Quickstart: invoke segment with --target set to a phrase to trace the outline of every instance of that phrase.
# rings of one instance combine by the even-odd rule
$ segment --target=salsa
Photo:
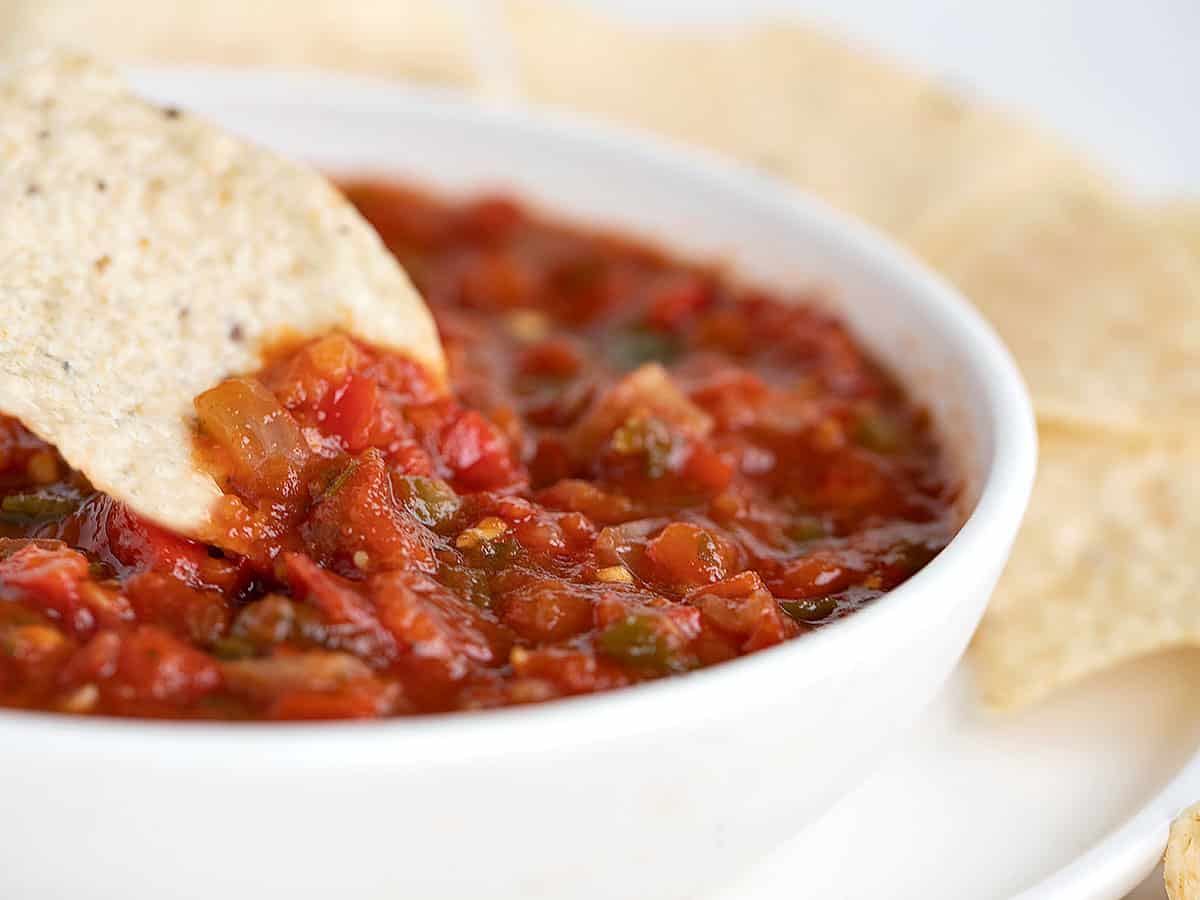
[[[224,486],[222,550],[164,532],[93,487],[14,420],[0,420],[0,705],[81,714],[178,718],[273,720],[384,717],[523,704],[616,688],[712,665],[792,639],[875,601],[926,564],[955,534],[957,479],[920,409],[813,295],[780,296],[735,283],[715,267],[681,261],[627,237],[555,224],[497,195],[453,203],[395,183],[365,182],[345,189],[409,272],[435,314],[449,361],[448,396],[409,360],[337,334],[278,347],[262,371],[229,379],[196,398],[196,454]]]

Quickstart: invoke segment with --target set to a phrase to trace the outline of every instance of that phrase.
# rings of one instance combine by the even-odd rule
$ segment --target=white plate
[[[968,663],[963,665],[915,729],[899,740],[894,754],[869,781],[720,898],[724,900],[794,900],[791,873],[804,870],[806,884],[822,885],[812,896],[850,900],[964,898],[975,900],[1116,900],[1137,885],[1155,866],[1165,840],[1166,823],[1177,808],[1200,798],[1200,766],[1186,766],[1200,743],[1200,655],[1182,652],[1135,662],[1098,678],[1028,713],[1012,717],[988,716],[974,699]]]

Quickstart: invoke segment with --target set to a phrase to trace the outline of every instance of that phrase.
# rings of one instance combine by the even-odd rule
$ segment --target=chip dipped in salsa
[[[276,346],[263,370],[230,378],[196,397],[196,454],[223,488],[221,549],[167,533],[94,488],[14,419],[0,422],[0,705],[80,714],[237,720],[383,717],[515,705],[616,688],[720,663],[802,635],[880,598],[928,562],[958,529],[956,476],[925,414],[813,295],[782,296],[739,285],[713,267],[677,260],[630,238],[545,221],[503,196],[450,202],[401,185],[363,181],[345,190],[408,271],[436,317],[449,368],[450,395],[410,359],[340,333]]]

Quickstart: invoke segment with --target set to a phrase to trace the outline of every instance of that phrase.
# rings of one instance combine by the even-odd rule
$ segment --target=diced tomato
[[[678,328],[684,320],[693,316],[709,302],[712,292],[711,284],[701,276],[690,273],[681,273],[665,279],[653,287],[646,320],[655,327],[668,330]]]
[[[556,642],[584,633],[593,626],[593,604],[589,597],[556,580],[545,579],[531,582],[505,595],[503,621],[521,637],[534,642]]]
[[[378,450],[371,449],[348,463],[347,468],[314,506],[300,529],[307,551],[315,560],[343,574],[353,574],[409,567],[431,572],[436,567],[431,549],[435,536],[401,508],[395,497],[390,476]]]
[[[786,561],[779,566],[779,573],[772,576],[770,588],[778,597],[791,599],[806,599],[839,592],[849,586],[864,575],[837,553],[824,550],[817,550],[807,555]]]
[[[57,672],[76,649],[76,642],[45,617],[8,602],[0,601],[0,696],[9,688],[21,705],[42,703],[54,690]]]
[[[442,396],[442,389],[438,382],[431,380],[423,367],[408,356],[388,354],[373,359],[369,367],[369,373],[378,383],[383,391],[398,405],[405,408],[411,405],[434,403]]]
[[[448,419],[438,435],[439,455],[449,470],[448,478],[456,488],[465,491],[495,490],[505,488],[525,480],[526,476],[520,464],[514,459],[508,442],[498,428],[474,410],[460,410]]]
[[[379,391],[377,382],[372,378],[360,375],[350,375],[342,385],[326,395],[321,411],[324,415],[323,427],[325,431],[340,438],[348,452],[357,453],[371,443],[373,429],[379,417],[378,400]]]
[[[345,188],[348,197],[378,230],[391,249],[402,250],[409,246],[421,248],[430,247],[445,241],[455,234],[457,216],[444,206],[419,193],[395,184],[372,183],[359,185],[351,184]]]
[[[884,478],[878,464],[863,453],[848,449],[829,466],[821,486],[821,498],[823,503],[834,509],[855,509],[874,503],[886,489]]]
[[[581,513],[592,521],[601,524],[619,524],[637,516],[638,508],[627,495],[607,492],[590,482],[577,479],[564,479],[538,494],[539,501],[552,509],[567,510]]]
[[[721,581],[737,559],[731,547],[711,532],[694,524],[674,521],[646,544],[646,557],[651,565],[653,577],[674,586],[691,586]]]
[[[502,196],[486,196],[469,202],[461,212],[458,226],[462,235],[487,242],[498,240],[508,234],[522,223],[524,215],[520,208],[510,199]]]
[[[477,666],[493,664],[507,652],[507,641],[499,628],[485,618],[476,607],[458,598],[445,587],[427,576],[408,571],[395,571],[371,578],[367,587],[383,624],[396,640],[404,667],[436,680],[459,680]]]
[[[396,435],[386,447],[386,457],[388,465],[398,474],[427,477],[435,477],[437,468],[428,450],[409,435]]]
[[[360,362],[360,353],[353,341],[343,334],[335,333],[315,341],[293,356],[280,371],[269,370],[262,380],[272,390],[283,405],[294,411],[300,408],[317,410],[331,389],[343,384]]]
[[[321,720],[377,718],[394,712],[398,694],[397,685],[382,685],[376,682],[365,684],[357,684],[345,687],[335,692],[309,691],[297,690],[281,694],[270,703],[266,710],[266,718],[274,720],[309,721]]]
[[[115,677],[121,686],[135,701],[154,701],[189,704],[219,688],[222,679],[219,667],[211,657],[193,648],[157,626],[142,625],[121,640]]]
[[[383,627],[373,604],[360,593],[360,588],[324,569],[302,554],[290,553],[284,556],[284,565],[291,588],[297,598],[319,608],[331,625],[347,626],[354,635],[356,649],[381,666],[394,659],[397,653],[396,644],[390,633]]]
[[[565,338],[555,338],[536,343],[523,350],[518,357],[516,363],[516,370],[523,375],[556,379],[568,379],[577,375],[585,363],[585,358],[575,343]]]
[[[96,624],[94,615],[84,602],[81,587],[88,577],[89,571],[87,559],[80,553],[70,549],[46,549],[35,544],[30,544],[0,562],[0,595],[6,593],[19,599],[29,607],[46,613],[50,618],[60,622],[74,634],[88,635]]]
[[[373,670],[356,657],[348,653],[317,650],[299,652],[279,651],[267,657],[227,661],[221,667],[225,685],[230,691],[259,703],[268,703],[283,695],[295,692],[312,693],[333,693],[352,685],[373,680]]]
[[[512,664],[515,672],[522,678],[546,680],[556,686],[563,694],[570,695],[610,690],[630,684],[636,679],[616,662],[583,650],[551,647],[542,649],[528,650],[518,649],[513,652]]]
[[[368,625],[376,623],[377,619],[371,606],[348,581],[327,571],[302,554],[288,553],[282,558],[290,586],[297,599],[313,604],[322,610],[331,622],[343,624]]]
[[[740,367],[729,365],[706,373],[698,382],[692,381],[689,393],[691,399],[712,416],[719,427],[725,430],[733,431],[747,427],[755,422],[761,409],[776,399],[774,394],[761,377]]]
[[[682,467],[681,477],[687,484],[696,486],[705,494],[716,494],[726,489],[731,483],[735,468],[727,456],[717,451],[706,443],[694,443],[689,450]]]
[[[726,580],[695,589],[684,599],[700,610],[706,622],[739,640],[739,652],[747,653],[778,643],[800,633],[800,627],[784,613],[756,572],[744,572]]]
[[[511,310],[524,306],[536,293],[538,286],[538,274],[517,255],[501,251],[486,251],[476,255],[462,273],[461,290],[461,301],[467,306],[482,310],[496,311]]]
[[[104,681],[112,677],[117,670],[121,648],[121,636],[116,630],[99,631],[84,645],[75,652],[60,672],[59,681],[63,686],[72,687]]]
[[[160,626],[180,637],[201,645],[209,645],[225,634],[228,629],[231,617],[230,603],[222,593],[216,590],[191,587],[174,576],[158,572],[144,572],[133,577],[127,582],[126,589],[130,601],[139,621]]]

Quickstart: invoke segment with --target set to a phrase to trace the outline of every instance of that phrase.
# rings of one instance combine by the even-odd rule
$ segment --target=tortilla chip
[[[958,210],[926,222],[911,238],[914,248],[961,289],[990,319],[1013,352],[1031,388],[1039,419],[1132,431],[1187,428],[1200,414],[1200,319],[1194,314],[1200,298],[1200,261],[1137,207],[1073,172],[1053,180],[1042,179],[1039,188],[994,186],[978,192]]]
[[[1185,201],[1171,204],[1155,212],[1156,219],[1175,239],[1184,243],[1196,257],[1200,260],[1200,201]]]
[[[12,23],[5,23],[1,11],[0,47],[16,52],[63,44],[125,63],[215,63],[235,65],[309,67],[412,78],[440,84],[469,85],[476,83],[470,25],[465,5],[434,0],[390,0],[360,4],[318,0],[190,0],[154,3],[147,0],[104,0],[98,3],[75,0],[15,0],[7,10]]]
[[[1200,645],[1200,571],[1194,563],[1200,533],[1200,447],[1124,444],[1103,435],[1044,428],[1033,500],[1009,564],[974,642],[985,696],[996,706],[1012,708],[1028,704],[1062,685],[1143,654],[1180,645]]]
[[[667,32],[634,27],[569,5],[528,0],[509,0],[505,20],[521,95],[534,102],[576,109],[659,132],[722,152],[780,175],[837,206],[896,234],[943,199],[1028,159],[1062,153],[1056,145],[1000,113],[965,101],[936,83],[803,26],[778,24],[741,30]]]
[[[1168,842],[1163,860],[1163,874],[1167,897],[1171,900],[1200,900],[1200,803],[1183,810],[1171,824]]]
[[[444,367],[436,331],[422,300],[373,230],[324,178],[304,167],[238,141],[190,115],[155,107],[129,95],[114,73],[81,57],[57,56],[30,62],[0,86],[0,336],[0,408],[56,447],[74,468],[145,517],[185,534],[205,537],[218,487],[192,460],[192,398],[228,375],[260,368],[265,344],[281,335],[310,336],[340,328],[378,345],[405,351],[439,375]]]

